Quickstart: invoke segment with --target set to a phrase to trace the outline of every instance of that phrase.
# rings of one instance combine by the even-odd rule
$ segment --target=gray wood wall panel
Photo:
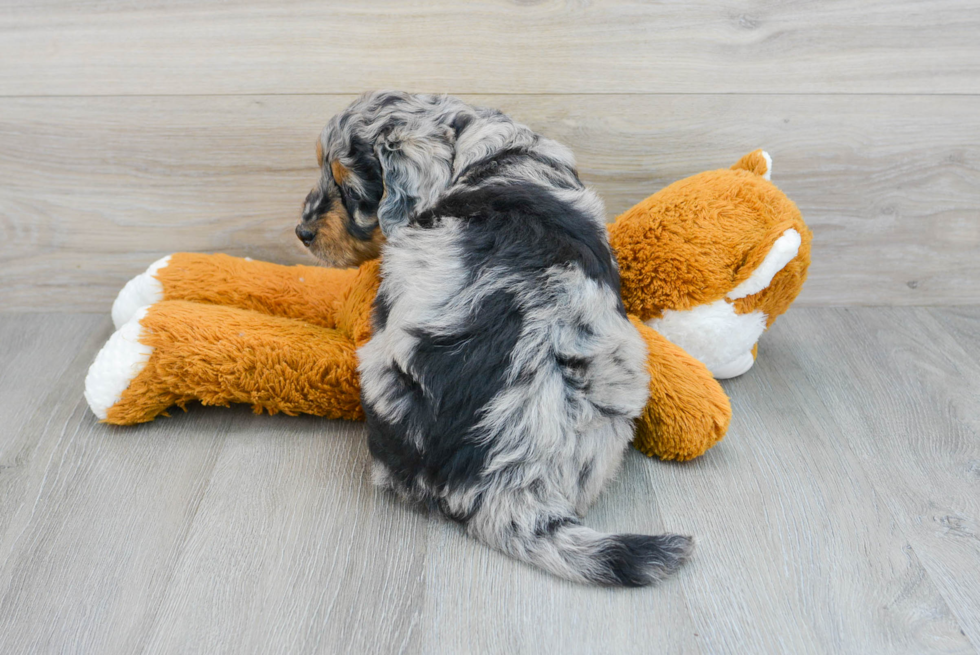
[[[393,87],[461,93],[607,93],[611,92],[760,93],[839,92],[980,93],[980,5],[954,0],[889,0],[743,3],[687,2],[494,0],[477,2],[387,0],[380,2],[293,0],[259,0],[230,4],[214,0],[191,2],[74,2],[70,0],[7,0],[0,21],[0,95],[202,94],[359,92],[366,87]]]
[[[756,147],[766,147],[774,156],[774,180],[797,202],[815,233],[812,270],[800,304],[968,304],[980,301],[980,96],[696,95],[509,96],[475,95],[466,99],[499,107],[575,149],[583,177],[604,196],[611,217],[672,181],[706,169],[725,167]],[[0,308],[8,310],[104,311],[123,283],[161,255],[176,251],[220,251],[286,263],[311,262],[292,233],[302,200],[317,176],[312,145],[324,122],[353,96],[323,96],[28,98],[0,98]]]

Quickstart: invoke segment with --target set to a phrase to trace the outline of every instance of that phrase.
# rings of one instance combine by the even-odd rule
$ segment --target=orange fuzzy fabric
[[[227,406],[232,403],[249,403],[256,412],[296,414],[304,413],[354,420],[364,419],[360,404],[355,341],[348,334],[302,321],[270,315],[247,309],[176,300],[166,300],[152,306],[141,321],[142,331],[140,341],[154,349],[146,365],[107,413],[106,422],[123,425],[150,421],[174,405],[183,406],[194,399],[208,405]]]
[[[296,319],[327,328],[336,328],[338,316],[346,316],[343,304],[351,302],[351,295],[355,295],[354,302],[364,301],[368,310],[378,284],[378,260],[372,260],[355,269],[341,269],[299,265],[287,267],[270,263],[238,258],[222,254],[175,253],[156,276],[163,286],[165,300],[177,299],[210,304],[238,307],[277,316]]]
[[[668,460],[686,461],[699,456],[721,440],[727,430],[732,415],[728,397],[704,365],[634,316],[629,318],[646,342],[648,350],[647,368],[650,375],[650,399],[637,421],[633,445],[647,456]]]
[[[152,306],[141,322],[141,343],[153,347],[149,362],[107,413],[106,422],[122,425],[150,421],[171,406],[198,400],[207,405],[251,404],[256,412],[306,413],[353,420],[363,419],[355,349],[371,338],[370,311],[380,281],[378,260],[369,261],[357,269],[335,269],[305,266],[289,267],[216,254],[175,253],[156,276],[163,286],[164,300]]]
[[[764,259],[777,239],[790,227],[800,232],[802,243],[798,255],[776,275],[771,284],[761,292],[734,302],[738,314],[760,309],[768,315],[770,324],[795,299],[805,279],[812,236],[795,204],[770,182],[760,176],[767,166],[759,150],[745,157],[732,168],[702,173],[674,183],[625,212],[609,227],[610,239],[619,259],[624,303],[628,311],[645,321],[661,317],[664,310],[683,310],[719,300],[749,277]]]
[[[371,337],[371,306],[379,284],[379,261],[373,260],[354,270],[278,265],[219,255],[177,253],[155,275],[162,285],[164,300],[151,307],[142,321],[141,342],[154,348],[147,364],[108,412],[106,422],[124,425],[152,420],[171,406],[195,400],[212,405],[249,402],[257,412],[310,413],[334,418],[361,419],[356,349]],[[685,461],[701,455],[724,436],[732,414],[728,398],[703,364],[642,322],[668,309],[685,309],[719,299],[751,275],[780,235],[791,226],[802,235],[800,253],[760,293],[735,301],[736,311],[765,310],[771,323],[799,293],[809,261],[810,235],[795,205],[762,176],[767,165],[759,150],[743,158],[733,169],[708,172],[677,182],[624,213],[608,230],[621,268],[623,297],[632,321],[647,343],[651,398],[638,421],[634,445],[646,455]]]

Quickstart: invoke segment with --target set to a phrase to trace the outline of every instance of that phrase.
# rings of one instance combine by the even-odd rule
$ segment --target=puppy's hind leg
[[[579,470],[576,482],[575,511],[578,516],[582,517],[595,501],[608,482],[615,477],[616,473],[620,470],[623,458],[634,433],[634,421],[627,419],[620,419],[602,425],[596,429],[583,431],[579,436],[579,447],[576,453],[576,459],[579,463]]]

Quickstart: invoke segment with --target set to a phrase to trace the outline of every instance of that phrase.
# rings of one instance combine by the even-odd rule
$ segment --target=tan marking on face
[[[339,185],[343,184],[343,183],[349,175],[349,170],[338,161],[334,160],[331,164],[331,169],[335,182]]]
[[[355,238],[345,229],[350,217],[340,203],[334,203],[333,207],[311,225],[316,231],[316,236],[309,248],[311,253],[326,264],[336,267],[348,267],[357,266],[366,261],[378,257],[385,240],[379,228],[375,228],[371,239],[366,241]]]
[[[322,144],[318,138],[316,145],[316,154],[317,162],[318,166],[322,168],[324,160],[324,155],[323,148]]]

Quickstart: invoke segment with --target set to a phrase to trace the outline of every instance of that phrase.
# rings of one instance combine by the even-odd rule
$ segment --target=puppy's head
[[[384,239],[378,223],[377,213],[383,190],[380,164],[373,151],[373,147],[351,133],[345,133],[336,117],[324,129],[316,145],[316,155],[321,177],[305,199],[300,225],[296,227],[297,237],[307,246],[312,254],[330,266],[341,267],[356,266],[379,255]]]
[[[295,233],[315,256],[331,266],[355,266],[379,255],[386,236],[406,222],[410,214],[432,204],[448,183],[452,170],[454,134],[448,126],[447,111],[439,106],[447,100],[434,96],[417,96],[394,92],[377,92],[363,96],[329,122],[321,134],[316,147],[320,178],[305,200],[301,221]]]

